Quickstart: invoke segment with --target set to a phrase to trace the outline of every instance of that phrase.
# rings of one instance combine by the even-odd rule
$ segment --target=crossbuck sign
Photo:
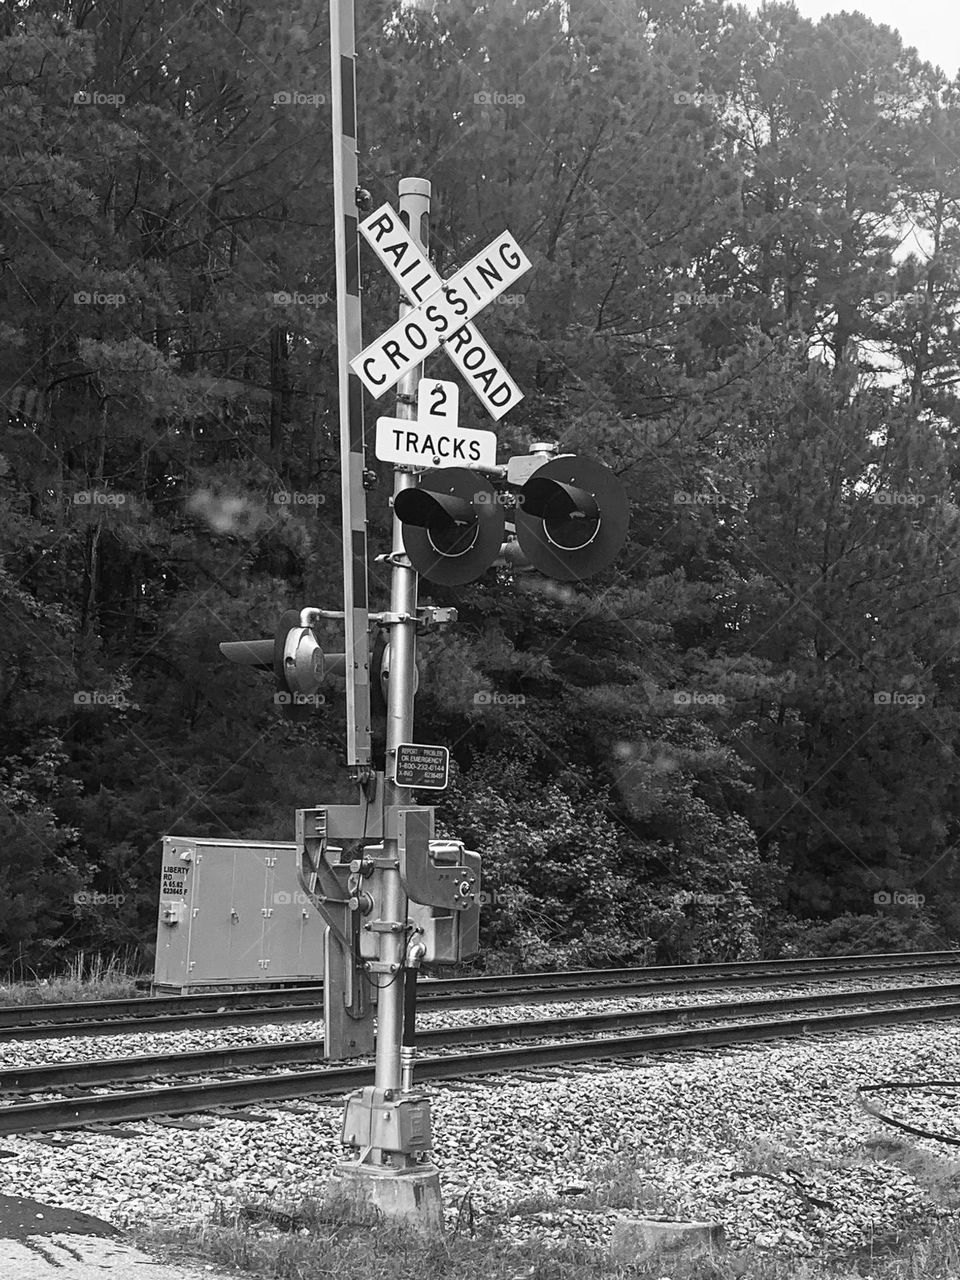
[[[500,234],[489,246],[444,282],[388,203],[383,205],[358,224],[361,232],[404,292],[413,309],[350,362],[353,370],[374,397],[378,398],[441,345],[495,420],[499,420],[524,397],[470,320],[533,265],[507,230]]]

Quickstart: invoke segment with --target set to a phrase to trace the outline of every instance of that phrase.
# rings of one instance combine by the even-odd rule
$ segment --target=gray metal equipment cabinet
[[[297,879],[296,846],[292,843],[252,842],[164,836],[154,983],[154,989],[181,992],[195,986],[292,983],[318,981],[323,977],[324,922],[308,904]]]

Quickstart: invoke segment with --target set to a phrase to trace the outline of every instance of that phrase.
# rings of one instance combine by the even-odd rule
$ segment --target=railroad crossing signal
[[[453,423],[438,431],[428,424],[453,384],[423,379],[419,387],[417,420],[379,418],[376,453],[379,459],[404,465],[433,464],[420,475],[418,486],[396,493],[393,510],[402,527],[403,547],[413,567],[430,582],[460,586],[480,576],[505,551],[506,505],[516,511],[512,532],[526,561],[546,575],[567,581],[587,578],[610,564],[626,539],[628,503],[618,479],[598,462],[572,455],[551,459],[549,449],[534,458],[512,459],[500,491],[470,468],[498,473],[494,433],[465,433]],[[387,202],[360,222],[359,229],[413,306],[394,326],[351,361],[351,369],[377,398],[442,346],[496,420],[522,399],[522,395],[468,322],[532,266],[508,230],[444,283],[393,208]],[[522,481],[513,479],[514,463],[521,464]]]
[[[532,267],[530,262],[508,230],[500,234],[491,244],[445,282],[407,231],[399,215],[386,203],[359,223],[359,229],[415,308],[351,361],[351,368],[376,399],[441,346],[496,421],[522,400],[522,393],[470,321],[474,316]]]
[[[562,454],[546,462],[520,488],[514,516],[517,541],[526,559],[542,573],[551,578],[568,581],[585,579],[612,564],[626,538],[629,516],[629,503],[622,485],[611,470],[591,458]]]
[[[419,486],[396,495],[394,511],[403,528],[404,547],[412,564],[427,580],[444,585],[460,585],[474,580],[508,551],[504,543],[509,518],[524,561],[547,576],[566,581],[582,580],[606,568],[614,560],[626,538],[629,510],[626,495],[617,477],[601,463],[576,455],[540,455],[511,458],[506,468],[496,468],[499,489],[485,477],[460,468],[431,469],[420,475]]]
[[[274,702],[281,706],[284,717],[299,721],[309,718],[313,708],[323,701],[318,691],[328,673],[345,674],[345,657],[343,653],[325,654],[311,626],[303,625],[301,610],[288,610],[282,614],[273,638],[264,640],[224,642],[219,645],[222,655],[235,663],[273,672],[275,683]]]
[[[424,358],[442,346],[496,421],[523,399],[516,385],[472,324],[473,317],[532,266],[508,230],[445,282],[426,257],[430,185],[423,179],[403,180],[399,200],[414,234],[388,204],[357,224],[346,198],[366,196],[356,184],[353,0],[330,0],[344,565],[344,609],[336,612],[314,608],[284,613],[273,639],[223,643],[220,651],[234,662],[272,671],[285,715],[306,715],[328,670],[346,675],[348,760],[361,793],[357,804],[320,806],[297,812],[298,880],[326,924],[324,1006],[327,1056],[375,1052],[375,1084],[348,1097],[342,1137],[355,1153],[335,1170],[342,1185],[356,1188],[391,1217],[407,1217],[438,1230],[442,1224],[438,1171],[422,1159],[431,1148],[429,1099],[413,1090],[416,972],[422,962],[449,963],[473,954],[478,942],[480,859],[457,842],[432,840],[434,809],[412,803],[413,788],[444,789],[449,750],[412,741],[417,626],[454,620],[456,611],[417,606],[417,574],[450,585],[472,581],[507,550],[507,516],[515,546],[538,570],[570,581],[608,566],[626,538],[627,502],[617,478],[598,463],[541,445],[497,468],[495,435],[459,428],[454,384],[418,377]],[[433,464],[418,476],[395,471],[390,608],[379,615],[368,612],[361,382],[377,398],[399,381],[398,418],[378,422],[378,457],[409,467]],[[358,229],[394,277],[411,305],[386,334],[360,352]],[[370,622],[383,626],[381,676],[386,705],[385,768],[370,767]],[[322,617],[343,619],[346,652],[327,657],[313,628]],[[419,389],[417,419],[412,419],[413,389]],[[373,1000],[377,1002],[377,1035],[373,1037]]]
[[[460,585],[472,581],[490,567],[499,554],[505,537],[505,511],[493,486],[486,477],[464,468],[450,467],[430,470],[420,475],[418,486],[398,492],[394,501],[394,512],[402,527],[404,548],[414,568],[430,581],[445,585]]]

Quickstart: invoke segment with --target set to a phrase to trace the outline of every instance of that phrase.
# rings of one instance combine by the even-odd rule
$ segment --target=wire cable
[[[866,1100],[865,1094],[904,1091],[914,1089],[960,1089],[960,1081],[929,1080],[925,1081],[915,1081],[887,1082],[878,1084],[858,1086],[857,1091],[857,1098],[860,1105],[866,1113],[886,1124],[917,1137],[929,1139],[950,1145],[960,1146],[960,1138],[921,1128],[887,1115]]]

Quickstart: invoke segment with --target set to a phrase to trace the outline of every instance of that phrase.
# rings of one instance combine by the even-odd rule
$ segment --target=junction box
[[[311,905],[298,880],[298,843],[237,841],[164,836],[153,989],[169,993],[205,986],[308,984],[324,979],[324,920]],[[407,915],[425,948],[424,963],[449,964],[476,954],[479,946],[479,855],[465,851],[458,842],[429,839],[425,824],[418,840],[409,840],[410,853],[405,865],[414,891],[449,872],[450,888],[437,896],[450,899],[437,906],[410,900]],[[376,933],[366,927],[380,915],[374,875],[366,880],[368,912],[361,916],[360,943],[363,958],[376,958]],[[473,905],[455,908],[465,866]],[[364,848],[363,857],[375,858],[383,852],[379,841]],[[344,885],[339,896],[349,893],[350,864],[342,864]],[[330,855],[339,856],[341,849],[331,844]]]
[[[388,1102],[382,1102],[375,1087],[366,1087],[348,1097],[342,1126],[342,1141],[347,1145],[362,1149],[373,1147],[388,1151],[424,1154],[431,1148],[430,1106],[428,1098],[419,1092],[405,1094]]]
[[[298,882],[296,847],[293,843],[236,841],[164,836],[154,981],[154,989],[181,992],[200,985],[309,984],[323,979],[324,922],[311,907]]]

